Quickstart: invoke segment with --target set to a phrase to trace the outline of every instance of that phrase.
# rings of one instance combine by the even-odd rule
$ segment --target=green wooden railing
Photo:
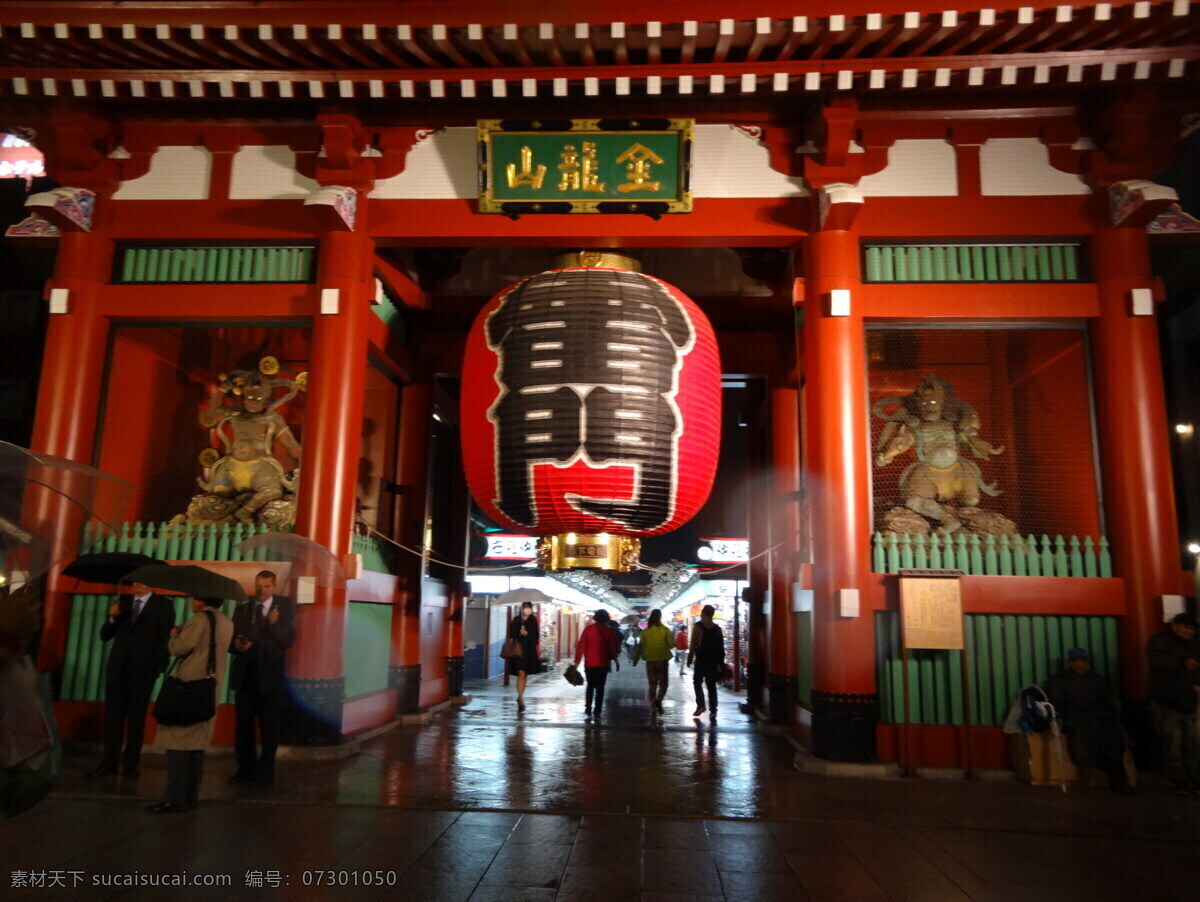
[[[877,283],[930,282],[1074,282],[1083,280],[1081,263],[1083,246],[1077,243],[965,244],[924,242],[910,244],[864,243],[864,281]]]
[[[308,246],[284,246],[262,247],[218,246],[164,247],[129,246],[118,249],[117,283],[307,283],[312,281],[315,248]]]
[[[1030,683],[1040,684],[1064,668],[1066,652],[1076,646],[1090,650],[1095,670],[1105,676],[1113,687],[1119,686],[1117,631],[1115,616],[1044,616],[975,614],[966,616],[966,649],[972,704],[972,722],[977,725],[1001,726],[1021,688]],[[960,651],[909,650],[910,723],[963,724],[965,714]],[[893,611],[876,612],[875,625],[877,674],[883,722],[904,722],[903,677],[899,614]]]
[[[119,596],[111,594],[73,594],[62,683],[59,696],[63,700],[98,701],[105,699],[104,674],[111,644],[100,640],[100,629],[106,619],[108,610]],[[174,596],[175,623],[180,626],[193,616],[186,599]],[[227,678],[219,701],[226,702],[232,700]],[[232,601],[226,601],[221,610],[230,617],[236,604]],[[154,687],[155,696],[161,683],[161,676]],[[229,663],[227,659],[226,676]]]
[[[375,314],[401,342],[406,342],[408,335],[408,326],[406,317],[385,286],[382,291],[382,296],[377,304],[372,305],[372,309]]]
[[[97,537],[90,529],[85,530],[80,552],[110,552],[115,551],[139,553],[165,560],[227,561],[255,560],[264,561],[268,559],[268,549],[260,547],[249,557],[244,557],[237,547],[242,541],[267,532],[291,532],[293,527],[289,525],[280,529],[261,524],[206,524],[188,523],[171,525],[164,521],[158,523],[137,521],[123,523],[119,532]]]
[[[83,551],[125,551],[144,554],[166,560],[225,561],[267,561],[269,552],[265,547],[256,549],[251,557],[243,557],[236,547],[242,541],[253,536],[272,531],[271,527],[238,523],[217,525],[187,523],[176,525],[138,521],[123,524],[119,532],[99,537],[87,529],[81,546]],[[110,606],[118,599],[119,595],[75,593],[72,598],[62,685],[59,697],[65,700],[97,701],[104,699],[104,673],[110,644],[100,642],[99,633]],[[353,551],[363,555],[365,569],[387,573],[395,572],[395,553],[392,547],[375,537],[354,536]],[[385,616],[374,606],[357,612],[376,645],[387,631],[373,621]],[[374,689],[380,678],[378,668],[365,665],[354,672],[361,692]],[[183,597],[173,598],[176,610],[176,622],[181,625],[192,616]],[[232,617],[234,602],[227,602],[222,610]],[[221,701],[230,699],[227,687]],[[386,666],[382,672],[386,682]]]
[[[384,573],[397,573],[397,549],[383,540],[375,536],[369,536],[353,535],[352,540],[352,552],[362,556],[364,569],[375,572]]]
[[[953,536],[896,534],[875,532],[873,539],[872,570],[877,573],[896,573],[903,569],[958,569],[969,575],[1007,576],[1112,577],[1112,565],[1108,541],[1103,535],[1095,542],[1089,537],[1070,536],[1069,540],[1060,535],[1052,541],[1046,534],[1038,542],[1032,534],[1025,537],[962,535]]]

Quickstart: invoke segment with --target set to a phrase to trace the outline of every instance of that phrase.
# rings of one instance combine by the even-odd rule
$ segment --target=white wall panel
[[[953,146],[941,139],[900,139],[888,150],[888,165],[878,173],[862,177],[858,186],[865,197],[918,196],[957,196],[957,163]]]
[[[373,198],[396,199],[474,199],[477,195],[476,161],[477,157],[476,129],[469,127],[444,129],[417,143],[408,153],[404,171],[395,177],[377,182],[374,189],[369,196]]]
[[[800,196],[806,193],[801,180],[786,176],[770,168],[768,150],[755,139],[730,125],[697,125],[693,150],[693,192],[696,197],[775,197]],[[474,199],[477,194],[476,164],[477,158],[476,129],[465,127],[445,129],[418,143],[408,154],[405,171],[395,177],[377,183],[370,197],[397,199]]]
[[[778,197],[801,196],[808,194],[801,179],[789,177],[771,168],[768,149],[756,139],[730,125],[696,125],[693,152],[692,188],[696,198]]]
[[[1068,195],[1089,194],[1090,190],[1079,176],[1057,170],[1049,163],[1049,148],[1036,138],[1001,138],[988,140],[981,148],[980,157],[982,194],[1015,196]]]
[[[162,146],[153,154],[149,170],[144,176],[123,183],[113,195],[113,200],[202,200],[208,197],[212,163],[210,153],[206,148],[198,146]]]
[[[295,152],[287,145],[249,145],[241,148],[233,157],[230,187],[230,199],[297,199],[306,197],[321,186],[316,181],[303,176],[295,171]]]

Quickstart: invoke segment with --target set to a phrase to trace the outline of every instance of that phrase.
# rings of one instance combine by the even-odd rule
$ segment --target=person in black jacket
[[[155,682],[168,665],[169,655],[167,645],[175,620],[174,606],[168,598],[156,594],[144,583],[132,583],[132,595],[122,597],[110,607],[108,616],[100,631],[101,641],[112,642],[107,663],[105,682],[105,722],[103,759],[97,767],[87,773],[89,779],[115,774],[122,762],[125,776],[132,779],[138,777],[146,714]]]
[[[693,685],[698,705],[692,717],[697,718],[708,710],[710,723],[716,724],[717,716],[717,701],[716,682],[725,658],[724,636],[721,627],[714,622],[715,609],[714,605],[705,605],[702,609],[700,618],[694,626],[689,644],[688,663],[693,665]],[[708,703],[706,707],[704,691],[707,686]]]
[[[1067,667],[1060,673],[1048,679],[1045,685],[1045,692],[1061,718],[1071,758],[1077,767],[1097,767],[1107,775],[1113,791],[1124,794],[1132,791],[1124,765],[1126,742],[1109,684],[1105,678],[1091,669],[1091,655],[1086,648],[1073,648],[1068,651]]]
[[[540,640],[540,628],[531,603],[526,602],[521,605],[520,614],[511,621],[508,632],[508,638],[518,642],[522,649],[522,656],[507,658],[507,673],[517,677],[517,698],[519,711],[525,710],[524,695],[529,674],[542,673],[539,648]]]
[[[272,571],[264,570],[257,574],[255,582],[255,600],[240,605],[233,614],[234,635],[229,650],[233,657],[230,674],[230,686],[235,692],[236,721],[235,744],[237,771],[226,781],[232,784],[247,783],[260,786],[273,783],[275,759],[278,744],[280,708],[284,691],[285,655],[296,639],[296,614],[294,602],[287,597],[275,595],[276,577]],[[261,741],[261,754],[256,752],[255,729],[256,720]]]
[[[1174,617],[1167,632],[1154,635],[1147,641],[1146,652],[1149,668],[1149,682],[1148,697],[1161,743],[1167,776],[1172,781],[1176,793],[1200,792],[1200,722],[1197,717],[1197,709],[1200,698],[1200,648],[1197,644],[1197,625],[1194,615],[1182,613]]]

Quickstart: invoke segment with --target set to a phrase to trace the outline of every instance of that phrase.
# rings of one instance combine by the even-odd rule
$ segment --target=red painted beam
[[[1055,284],[981,284],[965,283],[887,284],[863,285],[861,302],[866,316],[875,319],[951,319],[959,321],[985,321],[999,319],[1014,319],[1044,321],[1056,319],[1080,320],[1099,315],[1099,302],[1095,285],[1087,283]]]
[[[708,198],[697,200],[693,214],[667,215],[658,221],[637,214],[585,215],[527,215],[514,222],[503,215],[477,215],[474,200],[372,201],[369,229],[379,245],[461,246],[464,236],[471,236],[472,246],[547,246],[570,247],[672,246],[684,243],[694,246],[789,246],[803,238],[800,209],[795,199],[755,199],[749,203],[741,199]]]
[[[579,21],[601,26],[616,21],[640,25],[652,19],[671,24],[690,20],[713,24],[738,8],[726,0],[661,0],[650,6],[630,0],[578,0],[567,7],[551,0],[520,3],[498,3],[493,0],[458,0],[450,5],[441,0],[418,0],[397,6],[368,2],[346,2],[333,4],[326,0],[296,0],[288,3],[248,4],[243,0],[206,0],[202,2],[166,2],[116,6],[109,0],[47,0],[31,5],[28,0],[1,0],[0,13],[6,21],[85,25],[94,22],[111,24],[169,24],[182,29],[192,24],[256,26],[260,23],[289,28],[296,22],[320,28],[332,21],[354,26],[364,23],[428,27],[438,23],[460,28],[472,23],[494,28],[506,22],[528,27],[547,21],[565,25]],[[900,16],[913,8],[912,0],[825,0],[821,3],[807,3],[805,11],[813,23],[839,13],[850,18],[878,12],[886,17]],[[753,11],[758,15],[787,21],[797,12],[795,0],[759,0]],[[995,0],[959,0],[954,7],[964,14],[995,7]],[[1058,4],[1052,0],[1033,0],[1022,4],[1037,9],[1052,9]],[[1114,18],[1134,0],[1114,1]],[[1079,6],[1080,14],[1091,14],[1087,6]]]
[[[906,69],[963,71],[974,67],[990,71],[1011,65],[1025,70],[1038,65],[1058,67],[1074,64],[1093,68],[1105,63],[1122,64],[1200,59],[1200,45],[1026,53],[876,58],[796,60],[723,63],[698,62],[688,56],[686,38],[680,64],[606,66],[522,66],[463,69],[459,68],[408,68],[372,69],[302,68],[279,70],[218,69],[220,79],[238,83],[258,81],[329,82],[348,81],[362,84],[373,80],[393,84],[401,79],[423,84],[435,80],[453,83],[468,78],[478,81],[500,80],[514,82],[530,77],[544,83],[558,77],[578,82],[585,77],[600,77],[607,81],[621,75],[638,82],[653,75],[669,78],[690,75],[699,80],[706,80],[712,75],[725,75],[727,82],[748,73],[764,79],[781,72],[794,77],[816,72],[827,78],[845,70],[862,75],[876,70],[895,75]],[[23,77],[33,81],[43,79],[128,82],[133,81],[212,81],[215,71],[206,69],[35,68],[26,66],[0,68],[0,79]]]
[[[964,613],[1026,615],[1121,616],[1127,613],[1125,581],[1119,577],[1103,578],[992,576],[968,576],[960,577],[961,595]],[[899,575],[875,574],[862,593],[862,605],[864,613],[869,610],[899,610]]]

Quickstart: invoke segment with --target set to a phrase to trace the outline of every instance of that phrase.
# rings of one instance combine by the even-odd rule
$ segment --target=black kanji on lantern
[[[640,530],[655,529],[671,520],[677,476],[680,417],[674,400],[682,358],[694,342],[695,330],[686,310],[662,282],[634,273],[610,270],[564,270],[537,275],[510,291],[486,320],[486,340],[499,359],[496,379],[503,393],[487,412],[496,429],[498,457],[497,507],[516,523],[533,526],[537,523],[533,469],[538,463],[568,466],[579,460],[590,466],[628,465],[635,471],[633,498],[618,499],[567,495],[565,500],[578,511]]]

